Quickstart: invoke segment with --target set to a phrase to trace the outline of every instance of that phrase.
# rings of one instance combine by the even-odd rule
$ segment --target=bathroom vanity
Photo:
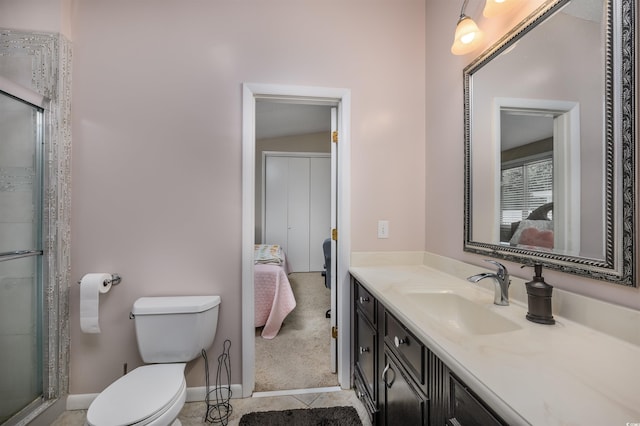
[[[637,363],[640,358],[640,346],[599,331],[556,314],[556,325],[537,324],[526,320],[527,306],[520,300],[512,300],[509,306],[493,305],[493,290],[465,281],[465,275],[482,272],[483,268],[460,263],[447,272],[422,263],[393,265],[383,261],[379,267],[374,261],[366,266],[351,266],[353,380],[356,393],[369,411],[375,425],[409,424],[422,425],[578,424],[583,425],[623,424],[640,422],[640,396],[637,391],[640,375]],[[523,295],[524,280],[513,278],[514,294]],[[640,320],[640,313],[628,309],[621,315],[628,320]]]
[[[450,370],[429,348],[382,303],[375,298],[356,278],[352,279],[354,337],[353,341],[354,367],[354,381],[358,398],[363,402],[373,423],[379,425],[405,424],[410,425],[450,425],[479,424],[488,426],[507,424],[498,416],[459,379]]]

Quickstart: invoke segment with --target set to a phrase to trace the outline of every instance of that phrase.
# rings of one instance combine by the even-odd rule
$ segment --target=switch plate
[[[379,220],[378,223],[378,230],[377,234],[379,239],[384,239],[389,238],[389,221],[387,220]]]

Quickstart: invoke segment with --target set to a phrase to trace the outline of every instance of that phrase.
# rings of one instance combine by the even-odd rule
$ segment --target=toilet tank
[[[133,307],[132,312],[134,319],[139,352],[145,363],[161,363],[188,362],[200,356],[202,349],[208,349],[212,344],[215,337],[217,326],[219,305],[221,301],[220,296],[174,296],[172,297],[143,297],[136,300]]]

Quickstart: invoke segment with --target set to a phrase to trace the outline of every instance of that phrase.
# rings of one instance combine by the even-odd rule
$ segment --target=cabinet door
[[[366,383],[368,392],[374,402],[375,400],[375,358],[377,337],[374,329],[369,324],[360,311],[358,310],[356,316],[356,333],[357,339],[355,347],[355,353],[356,365],[359,369]]]
[[[499,426],[505,424],[495,415],[488,410],[471,392],[468,388],[451,375],[450,380],[451,397],[450,404],[451,415],[447,422],[447,426]]]
[[[406,371],[402,368],[397,360],[385,346],[384,354],[385,358],[385,367],[382,373],[381,380],[381,387],[384,391],[383,409],[383,420],[384,424],[389,426],[396,425],[428,425],[428,399],[416,386]]]

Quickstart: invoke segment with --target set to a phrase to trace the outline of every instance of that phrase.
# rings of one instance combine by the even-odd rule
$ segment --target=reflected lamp
[[[518,0],[486,0],[485,7],[483,11],[483,16],[489,18],[494,17],[501,14],[506,13],[513,9],[518,2]]]

